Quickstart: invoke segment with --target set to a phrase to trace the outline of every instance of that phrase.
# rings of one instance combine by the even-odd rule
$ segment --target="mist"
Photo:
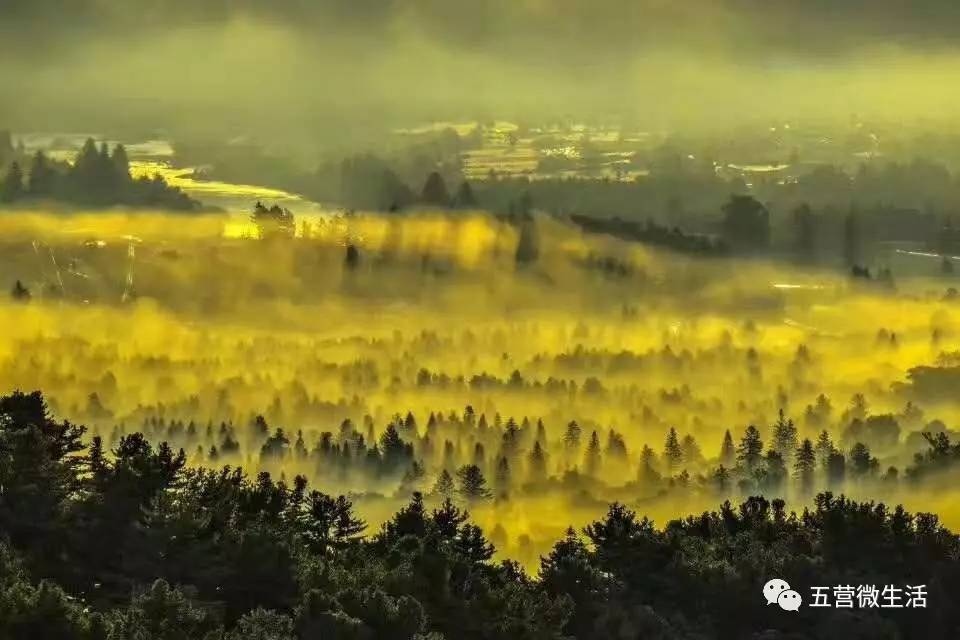
[[[745,425],[757,425],[765,442],[772,440],[780,409],[796,422],[800,440],[828,433],[843,452],[860,440],[870,443],[877,471],[842,481],[816,480],[855,495],[904,500],[915,509],[943,503],[943,492],[928,494],[879,478],[889,466],[906,469],[926,446],[920,431],[944,429],[960,417],[951,396],[914,373],[919,366],[948,367],[959,346],[958,311],[932,280],[904,281],[896,294],[851,282],[825,271],[799,269],[767,261],[689,258],[587,233],[554,218],[536,217],[537,257],[526,267],[517,263],[518,229],[485,213],[410,212],[402,216],[362,213],[304,224],[295,238],[259,239],[256,224],[240,229],[230,216],[108,212],[7,214],[1,223],[5,269],[36,294],[29,304],[6,302],[0,312],[8,337],[0,354],[0,387],[44,390],[55,414],[87,425],[111,447],[133,430],[184,448],[195,465],[233,464],[289,478],[300,473],[330,490],[350,493],[372,521],[389,516],[415,488],[433,495],[440,474],[475,462],[487,477],[494,499],[473,504],[474,518],[492,530],[502,554],[533,564],[570,523],[596,517],[610,499],[621,499],[663,520],[706,507],[721,496],[763,487],[715,486],[710,473],[724,459],[720,443],[727,429],[738,439]],[[412,460],[375,472],[361,460],[392,424],[412,448]],[[680,463],[662,453],[671,429],[690,440]],[[531,468],[531,448],[536,441],[544,454],[543,470]],[[510,476],[498,479],[498,460],[508,460]],[[948,524],[960,515],[945,506],[939,512]],[[798,488],[791,499],[798,509],[806,499]],[[594,433],[600,446],[588,455]]]
[[[816,3],[790,8],[754,2],[630,3],[611,0],[603,3],[435,3],[250,3],[230,4],[173,2],[77,2],[51,11],[46,3],[6,2],[0,13],[6,53],[0,63],[0,119],[20,130],[171,131],[180,136],[251,133],[293,141],[310,131],[310,146],[323,148],[345,139],[375,145],[376,133],[415,121],[501,118],[544,121],[572,118],[634,123],[651,130],[720,130],[731,125],[796,119],[848,121],[853,116],[900,120],[953,120],[959,97],[949,81],[959,64],[948,27],[954,9],[948,3],[928,2],[908,20],[899,20],[893,3],[849,3],[829,9],[833,18],[826,29],[819,15],[827,8]]]
[[[0,638],[220,640],[271,639],[570,640],[657,638],[955,638],[960,620],[949,599],[960,585],[960,447],[960,89],[960,7],[946,0],[805,0],[489,0],[0,0],[0,440]],[[813,603],[822,593],[831,584],[836,607]]]

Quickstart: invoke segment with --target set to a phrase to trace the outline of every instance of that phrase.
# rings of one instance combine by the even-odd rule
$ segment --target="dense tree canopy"
[[[14,394],[0,400],[0,638],[133,638],[201,640],[352,638],[426,639],[461,638],[555,640],[571,638],[743,638],[835,638],[837,629],[857,629],[868,638],[955,638],[960,620],[947,602],[960,586],[960,540],[933,517],[822,493],[801,513],[787,513],[784,502],[756,497],[658,527],[619,502],[581,532],[571,529],[542,560],[535,579],[511,562],[493,563],[494,546],[450,496],[429,499],[414,491],[408,504],[369,538],[349,499],[310,490],[304,477],[275,481],[267,472],[250,479],[239,468],[187,468],[185,455],[162,443],[155,447],[137,433],[123,437],[110,453],[97,436],[85,447],[83,428],[52,418],[40,393]],[[929,609],[803,609],[794,616],[766,607],[760,588],[770,576],[783,576],[798,588],[842,584],[923,584],[929,586]],[[458,471],[459,492],[468,503],[486,490],[475,466]],[[945,436],[933,439],[924,466],[957,456]],[[796,451],[796,473],[802,477],[814,462],[815,449],[808,439]],[[740,448],[741,457],[754,456],[753,439],[746,437]],[[395,429],[383,438],[386,449],[397,447]],[[452,493],[453,480],[447,475],[445,492]]]

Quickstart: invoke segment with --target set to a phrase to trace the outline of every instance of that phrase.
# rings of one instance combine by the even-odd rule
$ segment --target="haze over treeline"
[[[678,640],[958,639],[960,611],[947,604],[960,586],[959,485],[960,472],[960,107],[960,9],[954,2],[886,0],[480,0],[0,0],[0,640]],[[770,606],[765,581],[790,582],[791,607]],[[832,585],[837,609],[809,606],[813,585]],[[839,595],[873,584],[873,606],[859,589],[856,608],[841,608]]]
[[[721,127],[736,122],[796,116],[847,119],[854,113],[891,118],[951,118],[959,97],[948,81],[958,66],[954,32],[958,10],[952,3],[933,0],[915,3],[906,17],[899,2],[788,3],[694,1],[680,4],[654,1],[552,2],[294,2],[81,1],[67,2],[12,0],[0,6],[0,120],[19,129],[173,128],[183,130],[256,130],[287,134],[310,132],[333,138],[414,119],[510,117],[523,118],[612,117],[652,127]]]

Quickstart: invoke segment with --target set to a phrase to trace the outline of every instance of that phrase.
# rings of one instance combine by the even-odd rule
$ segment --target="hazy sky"
[[[264,126],[321,129],[333,119],[458,117],[631,114],[659,123],[679,121],[725,122],[728,117],[767,116],[780,113],[845,116],[852,112],[936,116],[952,112],[960,101],[951,84],[958,67],[955,42],[960,26],[960,3],[944,0],[370,0],[5,0],[0,5],[0,118],[18,125],[99,125],[107,118],[113,126]]]

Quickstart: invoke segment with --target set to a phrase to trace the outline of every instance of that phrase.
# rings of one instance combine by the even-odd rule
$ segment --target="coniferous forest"
[[[285,482],[263,471],[251,477],[238,467],[188,468],[185,453],[131,432],[110,452],[99,437],[84,445],[85,428],[50,416],[41,393],[15,393],[0,399],[0,480],[3,488],[0,515],[5,538],[0,554],[0,636],[7,638],[476,638],[590,638],[811,637],[916,638],[949,637],[959,624],[952,607],[874,611],[808,611],[786,618],[754,596],[758,578],[786,573],[814,584],[923,582],[935,590],[933,605],[959,587],[958,539],[933,516],[821,492],[803,512],[787,511],[783,501],[755,497],[667,523],[662,529],[618,502],[579,532],[571,528],[541,559],[534,576],[511,560],[493,561],[494,544],[455,501],[413,492],[408,503],[378,528],[370,528],[347,497],[324,494],[299,475]]]
[[[949,0],[805,2],[746,0],[314,0],[0,0],[0,640],[957,640],[960,632],[960,322],[960,10]]]

